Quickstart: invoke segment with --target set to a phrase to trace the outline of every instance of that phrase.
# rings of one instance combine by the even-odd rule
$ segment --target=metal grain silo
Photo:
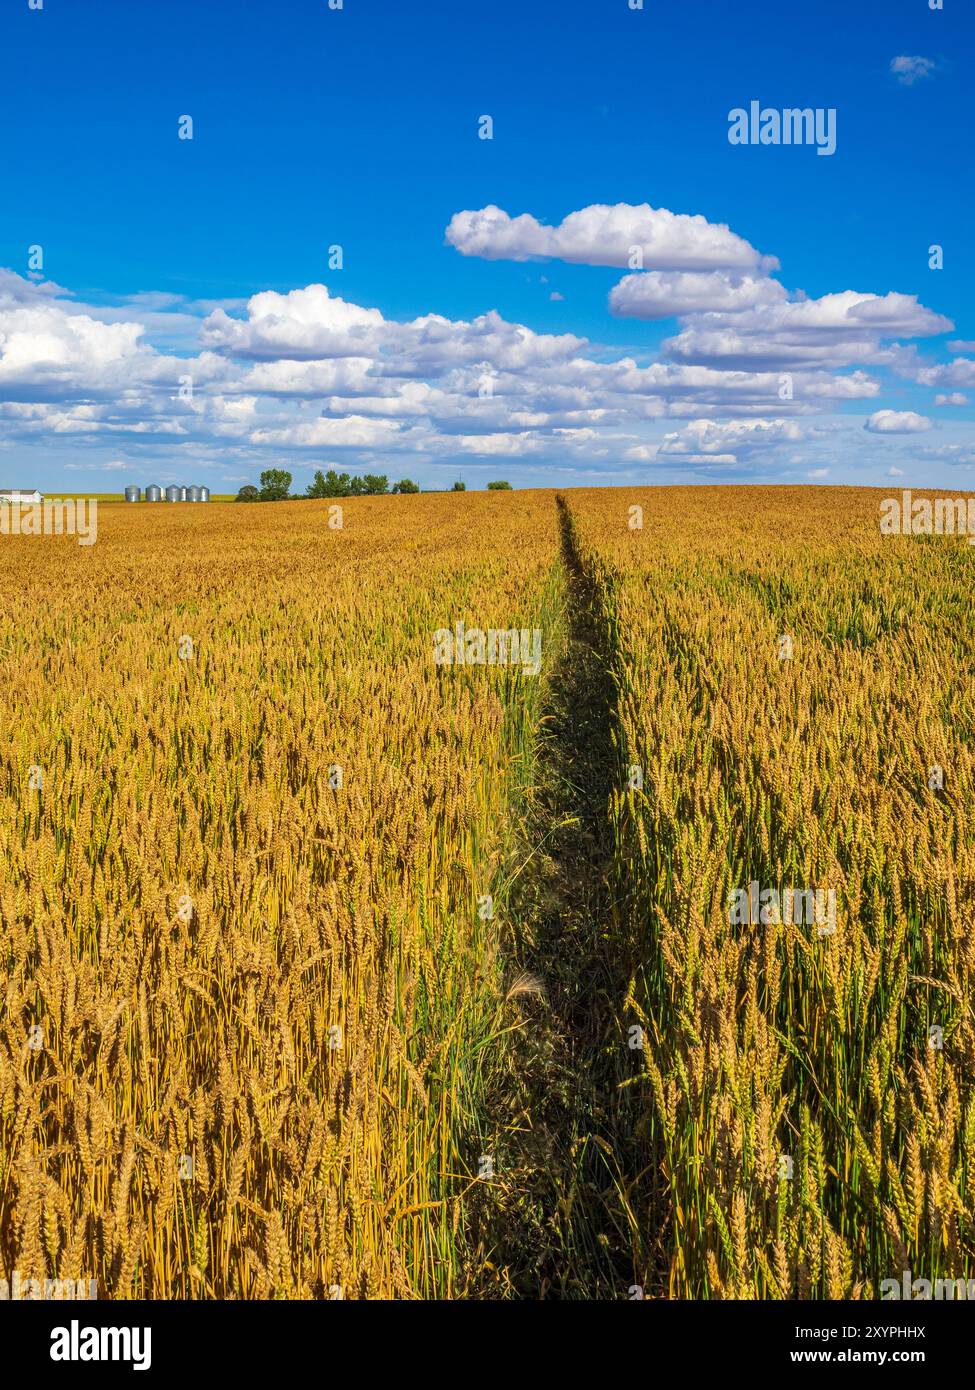
[[[136,486],[127,486],[124,492],[125,502],[137,502],[141,501],[141,489]]]
[[[181,498],[181,488],[175,485],[168,485],[165,491],[165,500],[170,503],[180,502]]]
[[[148,485],[145,491],[145,500],[148,502],[158,502],[162,500],[162,491],[158,485]]]
[[[191,502],[200,502],[200,488],[195,485],[191,485],[187,490],[187,500]]]
[[[200,486],[199,491],[200,496],[199,499],[202,502],[210,502],[210,489],[205,486]]]
[[[185,502],[189,500],[189,488],[184,485],[179,488],[180,495],[179,500]]]

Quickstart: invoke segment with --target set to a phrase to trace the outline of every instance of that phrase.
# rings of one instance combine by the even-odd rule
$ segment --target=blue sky
[[[975,465],[975,281],[971,261],[970,91],[975,27],[961,0],[776,5],[612,0],[495,0],[489,5],[381,0],[280,0],[273,5],[82,3],[13,1],[0,18],[4,59],[0,271],[0,478],[8,485],[101,491],[131,482],[199,481],[225,492],[282,463],[302,488],[317,467],[378,471],[436,486],[506,477],[517,485],[755,481],[970,486]],[[755,100],[763,110],[835,109],[836,153],[820,157],[814,145],[730,144],[728,113]],[[944,269],[929,269],[930,245],[944,247]],[[193,140],[177,138],[182,115],[193,117]],[[482,115],[493,118],[493,140],[478,138]],[[328,265],[333,245],[342,246],[342,269]]]

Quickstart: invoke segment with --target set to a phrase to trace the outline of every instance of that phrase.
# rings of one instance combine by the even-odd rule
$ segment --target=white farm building
[[[0,489],[0,501],[6,501],[11,503],[36,504],[43,502],[43,495],[38,489]]]

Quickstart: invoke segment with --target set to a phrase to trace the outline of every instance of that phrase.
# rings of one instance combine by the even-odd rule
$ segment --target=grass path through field
[[[581,567],[567,503],[557,498],[565,580],[564,629],[556,664],[549,672],[542,713],[533,790],[518,855],[525,863],[510,902],[515,937],[507,949],[522,977],[521,1018],[511,1070],[494,1095],[495,1117],[501,1131],[499,1181],[479,1212],[480,1297],[628,1298],[630,1286],[651,1283],[660,1253],[645,1248],[649,1174],[657,1170],[638,1133],[639,1111],[620,1084],[636,1070],[621,1013],[628,991],[627,954],[617,936],[608,804],[618,763],[614,734],[617,689],[611,673],[610,628],[603,594]]]

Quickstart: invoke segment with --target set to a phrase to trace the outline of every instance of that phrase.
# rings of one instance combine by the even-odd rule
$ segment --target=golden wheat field
[[[549,502],[482,498],[450,503],[403,498],[347,505],[342,530],[329,530],[323,504],[104,511],[96,546],[20,539],[2,550],[3,731],[2,1037],[0,1068],[2,1262],[23,1277],[94,1278],[112,1297],[426,1296],[455,1292],[458,1203],[478,1172],[478,1055],[505,1020],[491,922],[479,918],[531,724],[532,685],[505,668],[438,668],[431,660],[431,632],[465,613],[534,626],[549,597],[557,552]],[[28,768],[42,769],[42,790],[28,790]]]
[[[359,498],[344,503],[340,528],[320,502],[104,509],[93,547],[64,538],[0,538],[0,863],[0,1277],[96,1280],[100,1297],[185,1299],[575,1297],[876,1299],[886,1278],[975,1278],[975,760],[975,635],[970,614],[975,551],[953,536],[880,536],[877,492],[851,489],[644,488]],[[459,622],[471,629],[540,633],[540,670],[477,651],[445,665],[434,653]]]
[[[970,613],[975,552],[958,538],[880,536],[876,492],[672,489],[661,506],[641,494],[579,497],[574,504],[583,559],[605,591],[618,690],[619,774],[611,812],[634,976],[624,1015],[645,1029],[643,1069],[636,1081],[661,1158],[669,1209],[667,1292],[678,1297],[879,1297],[881,1283],[909,1268],[919,1277],[970,1278],[975,1270],[975,892],[975,821],[972,817],[975,639]],[[835,920],[797,923],[774,903],[758,922],[732,923],[728,897],[753,882],[774,890],[815,886],[835,892]],[[643,503],[644,530],[627,531],[622,512]]]

